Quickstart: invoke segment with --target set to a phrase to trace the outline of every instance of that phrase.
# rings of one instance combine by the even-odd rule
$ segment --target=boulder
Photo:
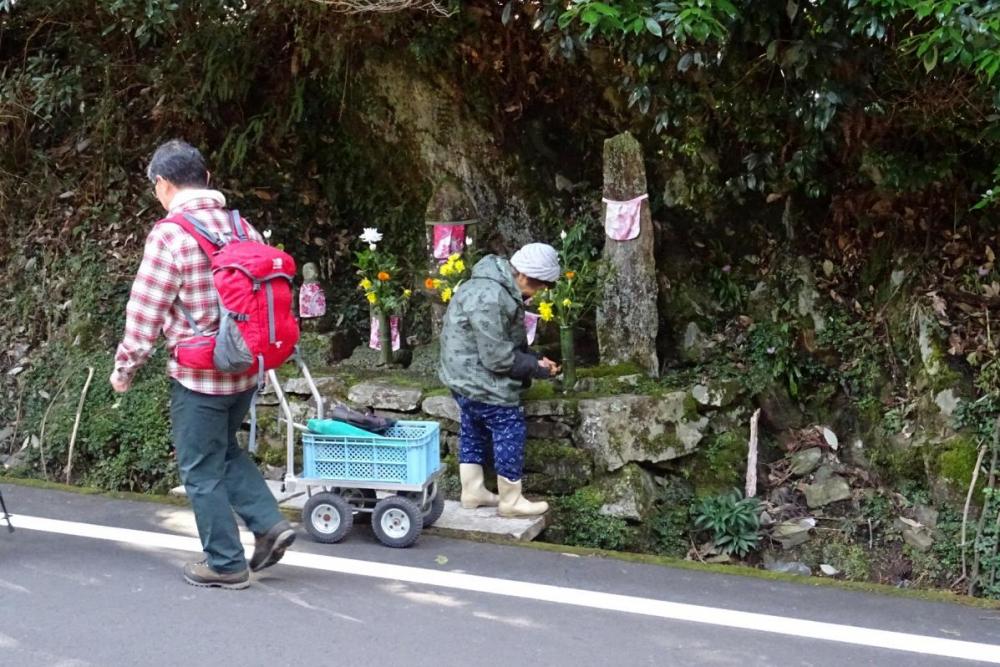
[[[348,393],[348,399],[356,404],[372,408],[405,412],[413,412],[419,408],[423,395],[423,390],[419,388],[401,386],[379,381],[362,383],[352,386]]]
[[[789,397],[786,389],[779,385],[775,385],[760,394],[758,398],[759,407],[761,408],[764,421],[773,431],[783,431],[803,428],[805,421],[802,411],[798,404]]]
[[[815,470],[819,465],[822,459],[822,449],[815,447],[797,452],[791,456],[791,471],[793,475],[801,477],[807,475]]]
[[[772,538],[776,541],[780,542],[784,549],[789,549],[802,544],[810,539],[810,531],[816,526],[816,520],[811,517],[806,517],[802,518],[794,519],[784,521],[777,524],[772,528]]]
[[[957,397],[954,390],[949,388],[941,391],[936,394],[934,400],[940,411],[945,417],[951,417],[961,401],[961,398]]]
[[[710,347],[710,341],[701,330],[698,324],[692,321],[686,325],[679,352],[680,360],[690,363],[698,363],[704,361],[707,349]]]
[[[578,406],[576,401],[556,399],[543,399],[539,400],[527,400],[522,403],[526,417],[572,416],[576,415],[578,411]]]
[[[798,562],[772,561],[765,561],[765,569],[774,572],[804,576],[811,576],[812,572],[808,565]]]
[[[691,394],[696,401],[701,405],[711,407],[725,407],[731,404],[735,399],[738,393],[735,385],[731,383],[714,383],[712,384],[697,384],[691,389]]]
[[[631,462],[657,463],[678,458],[692,452],[701,441],[709,423],[707,418],[698,418],[690,412],[688,392],[673,392],[662,397],[628,395],[582,400],[578,401],[579,421],[573,437],[577,446],[592,451],[598,465],[609,471],[617,470]]]
[[[657,488],[653,478],[650,474],[637,465],[629,464],[615,474],[605,478],[597,484],[605,500],[600,510],[601,514],[621,518],[632,521],[640,521],[647,517],[656,500]]]
[[[589,452],[573,447],[569,440],[547,439],[527,439],[525,451],[525,489],[533,493],[550,494],[568,494],[588,484],[592,476],[594,467],[593,459]]]
[[[894,526],[901,531],[904,541],[912,547],[922,552],[928,551],[933,544],[934,539],[930,529],[920,522],[904,517],[898,517],[894,523]]]
[[[442,395],[430,396],[424,399],[421,409],[424,413],[431,416],[456,422],[460,422],[460,412],[457,402],[450,396]]]
[[[347,386],[345,382],[336,376],[325,375],[323,376],[314,376],[313,381],[321,395],[334,394],[345,395],[347,391]],[[290,378],[283,383],[282,387],[286,394],[290,394],[304,396],[311,396],[311,391],[305,378],[300,377],[296,378]]]
[[[529,438],[550,439],[555,439],[568,438],[572,432],[571,426],[562,422],[544,419],[528,419],[526,423],[527,425],[527,434]]]
[[[849,484],[844,478],[834,474],[821,481],[811,484],[803,484],[801,488],[805,495],[808,507],[813,508],[822,507],[834,502],[851,499],[851,490]]]
[[[931,507],[926,505],[916,505],[914,508],[914,513],[917,521],[932,531],[936,528],[939,515],[938,511]]]

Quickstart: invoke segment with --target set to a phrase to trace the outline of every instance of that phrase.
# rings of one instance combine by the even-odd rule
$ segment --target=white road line
[[[1000,645],[980,643],[740,611],[504,579],[289,551],[282,560],[282,564],[338,573],[519,598],[719,626],[907,652],[1000,664]],[[197,552],[202,551],[199,539],[171,534],[16,515],[15,527],[22,529],[112,541],[153,548]]]

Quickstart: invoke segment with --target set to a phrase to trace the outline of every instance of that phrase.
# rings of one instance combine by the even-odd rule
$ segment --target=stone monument
[[[603,256],[610,270],[597,311],[597,333],[602,364],[634,363],[651,376],[657,376],[659,369],[656,348],[659,320],[657,305],[658,290],[655,267],[653,228],[647,192],[647,183],[641,148],[637,140],[627,132],[604,141],[604,205],[606,237]]]

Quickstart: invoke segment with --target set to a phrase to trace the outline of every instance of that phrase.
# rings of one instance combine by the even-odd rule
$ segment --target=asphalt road
[[[409,666],[536,665],[670,665],[723,666],[968,665],[1000,663],[1000,613],[954,605],[594,558],[423,535],[413,548],[398,551],[378,545],[368,529],[358,527],[341,545],[316,545],[302,532],[287,561],[256,576],[252,587],[239,592],[188,587],[179,576],[183,563],[197,557],[194,535],[192,515],[187,508],[1,485],[18,530],[10,535],[0,529],[0,665],[22,667],[261,665],[405,665]],[[956,649],[966,658],[943,657]]]

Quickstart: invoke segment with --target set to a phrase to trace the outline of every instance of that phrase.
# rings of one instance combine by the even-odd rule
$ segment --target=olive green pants
[[[257,467],[237,442],[236,435],[247,413],[254,390],[232,395],[208,395],[189,390],[175,380],[172,384],[170,411],[173,437],[181,479],[194,512],[199,534],[209,567],[220,573],[243,571],[247,566],[234,511],[254,534],[266,532],[283,519],[276,502]]]

